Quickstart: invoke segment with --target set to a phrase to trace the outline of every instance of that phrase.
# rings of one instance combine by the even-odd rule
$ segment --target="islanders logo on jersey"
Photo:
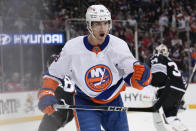
[[[105,90],[111,85],[112,81],[112,75],[111,71],[107,66],[103,65],[97,65],[92,67],[91,67],[87,72],[85,76],[85,81],[87,86],[92,90],[98,92]]]

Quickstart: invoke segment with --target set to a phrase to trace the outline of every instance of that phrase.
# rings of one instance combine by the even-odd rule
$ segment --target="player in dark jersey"
[[[39,126],[39,127],[38,131],[56,131],[72,120],[74,115],[73,114],[73,110],[59,110],[50,115],[49,114],[45,114]],[[63,104],[65,102],[67,104],[73,105],[73,97],[74,89],[75,91],[74,85],[68,77],[65,77],[64,80],[63,85],[59,85],[59,88],[58,86],[55,92],[55,95],[60,104]],[[51,55],[47,63],[47,67],[48,66],[56,59],[57,59],[58,55],[53,55],[55,54]]]
[[[179,70],[178,71],[178,67],[175,62],[168,57],[169,55],[168,48],[163,44],[162,44],[155,48],[155,49],[153,53],[153,56],[151,56],[149,61],[149,65],[151,68],[152,78],[151,85],[158,88],[157,97],[159,98],[165,93],[167,94],[163,104],[162,107],[166,117],[167,122],[170,124],[175,131],[188,131],[187,127],[183,124],[182,124],[177,116],[177,114],[181,100],[186,90],[186,83]]]

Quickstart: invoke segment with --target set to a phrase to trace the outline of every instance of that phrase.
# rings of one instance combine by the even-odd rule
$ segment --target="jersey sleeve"
[[[48,70],[50,76],[61,79],[64,79],[65,75],[69,75],[70,73],[70,69],[71,71],[70,66],[71,68],[70,63],[71,63],[70,60],[71,60],[70,57],[72,56],[69,56],[69,50],[68,50],[66,45],[65,45],[62,50],[60,54],[60,57],[51,64]]]
[[[133,55],[130,51],[126,42],[123,41],[122,43],[117,43],[120,44],[121,44],[119,48],[117,49],[115,50],[117,50],[117,54],[114,56],[117,61],[117,68],[120,73],[121,71],[121,75],[126,83],[129,85],[130,85],[130,80],[134,71],[133,67],[133,63],[137,61],[138,61]]]
[[[151,68],[152,78],[151,85],[157,87],[159,87],[164,86],[167,78],[167,62],[164,58],[163,56],[159,55],[154,55],[156,56],[152,56],[149,61],[149,64]]]
[[[138,61],[133,55],[130,51],[127,44],[125,43],[121,45],[123,46],[121,47],[123,47],[121,52],[120,53],[119,64],[118,64],[120,68],[124,70],[124,76],[130,75],[129,74],[134,72],[133,66],[133,62],[134,64],[137,60]]]

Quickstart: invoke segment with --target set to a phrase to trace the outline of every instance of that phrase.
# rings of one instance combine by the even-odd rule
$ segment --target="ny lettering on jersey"
[[[90,89],[97,92],[103,91],[105,90],[111,85],[112,81],[112,75],[111,71],[107,66],[103,65],[97,65],[93,67],[88,70],[85,76],[85,80],[86,84],[89,88]]]

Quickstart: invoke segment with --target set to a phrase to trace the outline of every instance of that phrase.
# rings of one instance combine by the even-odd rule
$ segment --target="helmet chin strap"
[[[88,27],[88,30],[93,37],[97,40],[98,40],[93,33],[92,29],[90,28],[92,27]]]

